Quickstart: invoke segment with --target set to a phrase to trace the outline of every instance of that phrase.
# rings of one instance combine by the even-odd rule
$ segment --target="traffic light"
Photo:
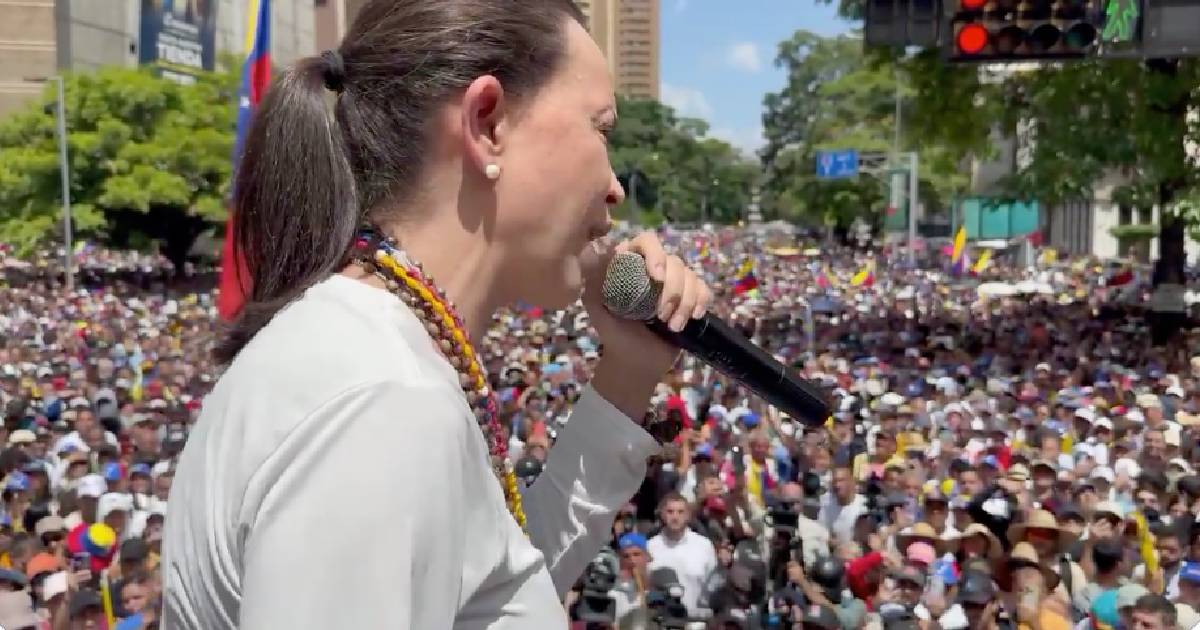
[[[899,47],[909,46],[936,47],[939,43],[939,34],[942,0],[865,0],[864,39],[866,44]]]
[[[1105,15],[1101,0],[950,0],[953,4],[947,7],[949,39],[945,44],[948,60],[953,61],[984,61],[1056,59],[1085,57],[1095,50]]]

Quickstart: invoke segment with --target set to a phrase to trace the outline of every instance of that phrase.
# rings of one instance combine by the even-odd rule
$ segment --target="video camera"
[[[804,495],[803,512],[807,518],[814,520],[818,518],[820,510],[820,498],[822,494],[822,481],[819,474],[812,472],[805,472],[802,478],[802,483]]]
[[[617,564],[613,556],[603,552],[590,562],[584,573],[581,594],[576,610],[576,617],[585,623],[612,624],[616,623],[616,603],[610,594],[616,583],[617,575]]]
[[[646,606],[650,611],[651,620],[664,630],[684,630],[689,620],[687,608],[682,601],[683,587],[677,573],[669,567],[661,567],[651,572],[650,577],[651,590],[646,594]]]
[[[786,570],[788,561],[793,559],[803,565],[804,551],[802,538],[797,535],[800,514],[798,502],[793,501],[778,501],[769,506],[766,521],[773,529],[774,534],[770,542],[768,565],[768,574],[770,581],[778,586],[786,582]]]
[[[768,518],[767,523],[774,529],[776,533],[783,532],[787,533],[789,537],[794,535],[798,527],[800,514],[799,507],[796,501],[779,500],[768,507]]]
[[[877,475],[872,474],[865,482],[864,495],[868,515],[873,519],[874,523],[878,526],[888,523],[890,519],[888,514],[886,502],[880,500],[883,494],[883,488],[881,480]]]

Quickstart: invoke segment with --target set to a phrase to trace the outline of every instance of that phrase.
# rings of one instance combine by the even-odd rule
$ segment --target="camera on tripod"
[[[800,514],[799,505],[794,501],[781,500],[768,507],[767,523],[777,532],[786,532],[790,536],[794,536],[798,527]]]
[[[689,621],[687,608],[682,601],[683,587],[675,570],[668,567],[661,567],[651,572],[650,577],[651,590],[646,594],[646,605],[650,612],[651,620],[664,630],[683,630]]]
[[[612,624],[616,622],[616,602],[610,594],[616,584],[617,576],[617,562],[611,554],[602,553],[589,563],[584,574],[580,598],[577,603],[576,614],[577,618],[585,623]]]

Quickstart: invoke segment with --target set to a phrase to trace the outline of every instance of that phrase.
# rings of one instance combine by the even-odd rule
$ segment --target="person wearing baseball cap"
[[[981,571],[969,570],[963,573],[960,579],[957,596],[957,606],[963,611],[969,628],[982,628],[986,619],[985,612],[989,606],[996,602],[997,592],[993,579],[990,575]]]
[[[811,604],[801,608],[802,612],[800,616],[800,627],[804,630],[842,630],[842,625],[839,618],[832,608],[818,604]]]
[[[649,573],[648,566],[652,559],[648,549],[648,539],[638,532],[630,532],[622,535],[617,541],[620,574],[614,587],[615,614],[618,621],[636,608],[649,587]]]
[[[1188,605],[1195,609],[1200,610],[1200,562],[1188,560],[1182,562],[1178,575],[1178,592],[1177,602]]]

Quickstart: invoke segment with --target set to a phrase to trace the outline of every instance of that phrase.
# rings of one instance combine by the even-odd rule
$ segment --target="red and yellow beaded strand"
[[[411,307],[424,324],[439,349],[459,374],[460,382],[488,443],[492,466],[500,482],[508,509],[522,530],[526,530],[526,519],[513,463],[508,456],[507,445],[500,427],[495,396],[488,386],[485,372],[467,334],[465,326],[452,305],[421,270],[419,264],[411,263],[403,253],[373,230],[366,230],[356,243],[356,262],[369,272],[382,277],[389,290]]]

